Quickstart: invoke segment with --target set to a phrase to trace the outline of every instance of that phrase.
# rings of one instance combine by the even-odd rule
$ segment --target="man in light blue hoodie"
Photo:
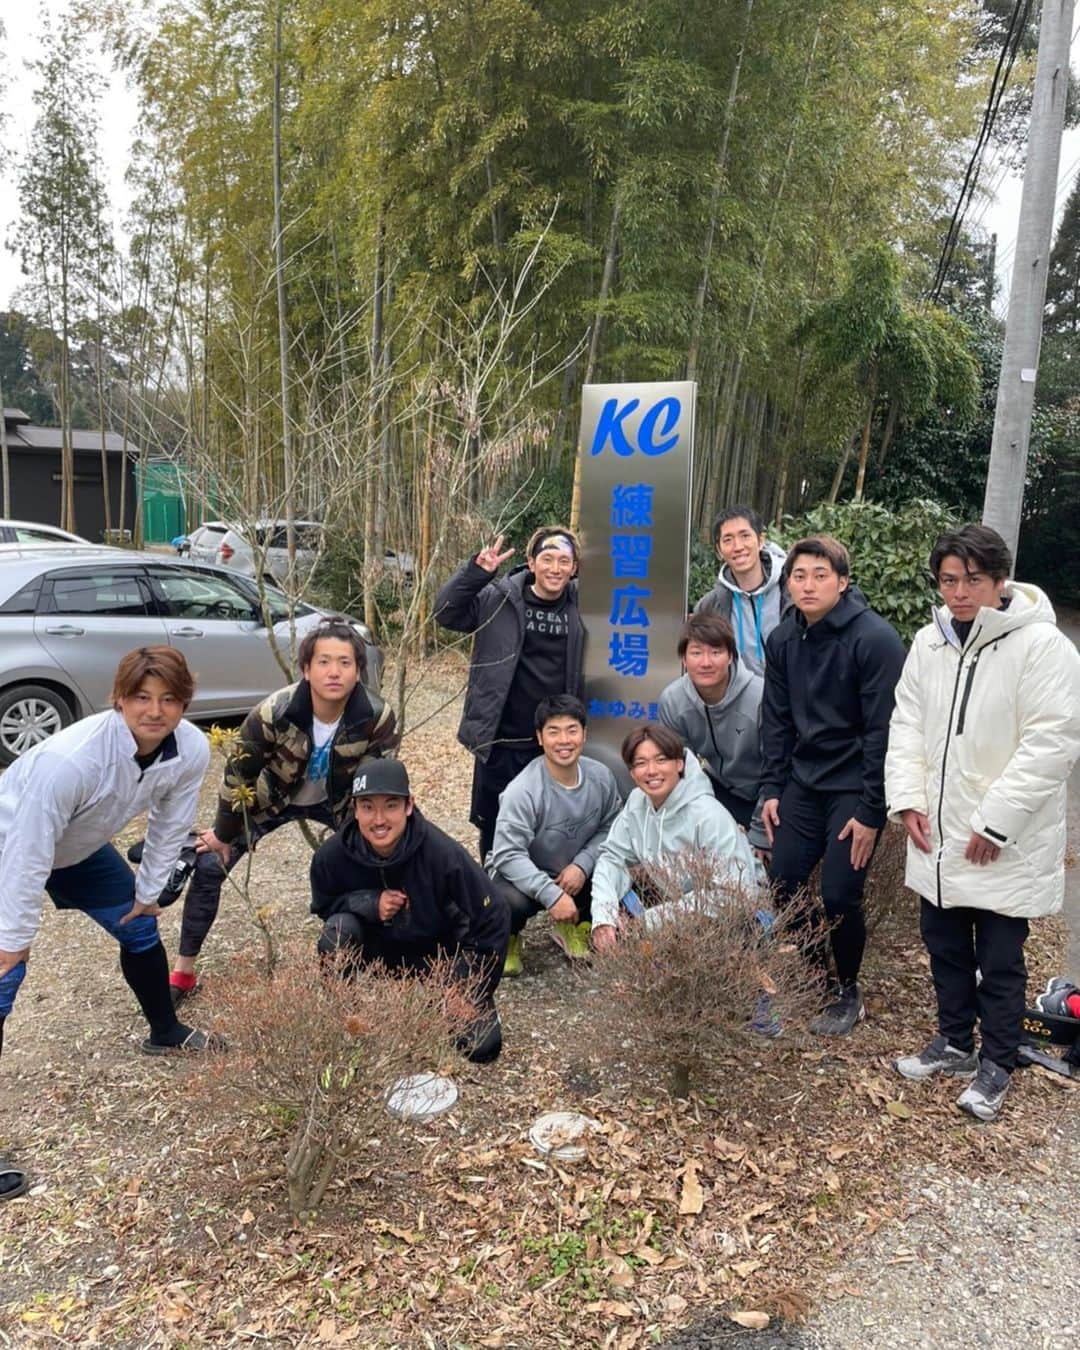
[[[516,776],[501,794],[492,850],[486,868],[511,910],[511,937],[503,974],[521,974],[521,934],[529,918],[546,909],[553,920],[553,937],[570,958],[588,955],[591,879],[599,849],[622,805],[615,777],[605,765],[582,754],[586,741],[586,708],[572,695],[557,695],[539,702],[535,716],[536,736],[543,753]]]
[[[716,614],[691,614],[680,634],[677,651],[686,673],[663,689],[659,702],[659,719],[682,738],[682,742],[699,756],[712,782],[714,795],[742,827],[749,830],[751,845],[764,850],[769,847],[757,807],[761,772],[759,720],[764,681],[739,659],[730,623]]]
[[[760,675],[764,669],[766,639],[790,607],[783,567],[786,556],[785,551],[766,539],[765,523],[759,513],[747,505],[739,504],[725,508],[718,514],[713,527],[714,543],[721,565],[715,586],[697,602],[695,614],[717,614],[731,623],[740,659],[747,668]]]
[[[616,941],[621,900],[633,886],[632,869],[668,861],[681,853],[693,850],[711,853],[717,861],[717,884],[751,888],[756,884],[754,862],[749,842],[728,811],[715,799],[706,773],[672,730],[659,724],[645,724],[629,734],[620,749],[635,786],[602,845],[592,880],[592,942],[598,952],[611,948]]]

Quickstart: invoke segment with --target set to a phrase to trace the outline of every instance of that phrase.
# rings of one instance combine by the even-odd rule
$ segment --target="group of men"
[[[634,920],[651,921],[638,884],[647,866],[697,849],[713,853],[726,880],[752,885],[751,848],[767,871],[773,903],[782,909],[804,890],[820,863],[821,920],[804,910],[803,952],[825,995],[814,1033],[847,1036],[866,1013],[858,979],[867,939],[862,897],[873,856],[889,817],[903,824],[908,837],[907,884],[920,896],[920,922],[937,998],[937,1032],[923,1050],[897,1058],[896,1070],[913,1081],[939,1074],[968,1081],[957,1104],[977,1120],[992,1120],[1000,1110],[1018,1057],[1026,995],[1024,948],[1029,919],[1059,910],[1064,896],[1065,784],[1080,753],[1080,654],[1059,629],[1049,600],[1037,587],[1010,580],[1010,551],[995,530],[975,523],[940,536],[928,561],[942,601],[907,653],[898,634],[851,582],[849,556],[839,541],[822,535],[799,539],[786,553],[768,541],[763,521],[748,505],[722,511],[713,528],[720,575],[681,629],[677,653],[686,672],[660,694],[658,723],[636,727],[621,747],[634,789],[620,806],[611,773],[585,755],[586,715],[581,698],[583,639],[577,599],[578,541],[562,526],[539,530],[528,542],[524,567],[498,575],[510,555],[501,537],[464,564],[439,592],[436,617],[450,629],[475,634],[471,677],[459,737],[475,758],[471,819],[480,831],[480,856],[514,917],[505,973],[521,970],[520,931],[538,909],[549,910],[556,940],[572,956],[609,949]],[[775,1033],[775,1019],[754,1017],[755,1029]],[[534,710],[533,740],[525,734],[529,708]]]
[[[585,633],[577,602],[578,540],[561,525],[538,530],[527,543],[524,566],[499,575],[512,553],[500,537],[457,570],[436,597],[437,621],[475,638],[459,738],[475,757],[470,818],[480,831],[480,864],[421,813],[413,798],[391,710],[364,686],[365,646],[348,620],[334,616],[306,634],[298,652],[299,681],[268,696],[245,720],[227,760],[215,822],[197,836],[194,874],[185,897],[179,954],[171,974],[156,926],[162,904],[176,898],[173,868],[190,831],[209,757],[205,737],[183,718],[195,685],[180,653],[147,646],[125,656],[116,674],[111,710],[81,720],[23,756],[0,780],[0,1045],[40,920],[42,890],[62,909],[81,909],[119,941],[121,970],[148,1022],[147,1054],[218,1049],[219,1038],[181,1022],[176,1011],[197,986],[195,962],[216,915],[226,874],[262,836],[296,819],[335,830],[311,859],[312,910],[324,921],[318,951],[349,963],[418,972],[442,955],[469,985],[477,1014],[457,1044],[473,1062],[490,1062],[502,1049],[494,993],[502,976],[521,972],[521,933],[531,916],[547,909],[555,939],[571,959],[610,949],[633,922],[649,924],[672,898],[649,893],[648,867],[691,850],[713,856],[721,882],[751,887],[762,864],[779,907],[801,891],[820,862],[824,924],[808,926],[803,950],[825,993],[815,1032],[846,1036],[865,1014],[858,980],[866,938],[862,899],[868,869],[888,815],[903,821],[909,837],[907,883],[918,893],[938,1004],[938,1033],[921,1053],[897,1060],[898,1072],[915,1080],[937,1073],[972,1079],[959,1104],[981,1120],[997,1115],[1016,1062],[1025,995],[1023,948],[1029,918],[1060,908],[1063,886],[1065,781],[1080,751],[1080,659],[1039,589],[1010,581],[1011,557],[996,532],[974,524],[940,538],[929,563],[944,602],[906,656],[901,639],[851,582],[847,551],[826,535],[799,540],[786,554],[768,541],[759,515],[741,504],[721,513],[713,533],[721,563],[718,581],[685,622],[677,651],[686,672],[661,693],[658,722],[635,727],[621,749],[634,788],[624,803],[611,770],[585,754],[587,713],[582,698]],[[142,861],[134,874],[109,840],[134,817],[148,815]],[[0,1159],[0,1201],[26,1190],[27,1174]],[[974,1053],[975,1020],[981,1021],[982,1055]]]

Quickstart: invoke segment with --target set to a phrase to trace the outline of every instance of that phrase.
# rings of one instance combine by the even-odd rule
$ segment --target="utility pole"
[[[1069,54],[1074,8],[1073,0],[1043,0],[1034,94],[1021,205],[982,521],[1003,535],[1015,559],[1018,541],[1053,228],[1062,133],[1069,76]]]

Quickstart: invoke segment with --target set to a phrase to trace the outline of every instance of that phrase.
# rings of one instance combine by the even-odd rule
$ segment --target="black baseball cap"
[[[379,795],[409,797],[411,793],[407,772],[403,763],[396,759],[378,758],[361,764],[358,768],[352,784],[352,798]]]

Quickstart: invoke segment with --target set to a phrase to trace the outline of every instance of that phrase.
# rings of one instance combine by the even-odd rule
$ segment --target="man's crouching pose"
[[[311,863],[312,911],[326,921],[317,949],[324,955],[347,950],[359,964],[378,962],[393,970],[421,972],[441,957],[450,959],[463,980],[472,980],[479,1005],[477,1019],[459,1041],[459,1049],[475,1063],[494,1061],[502,1049],[501,1028],[493,1000],[509,942],[510,910],[485,874],[460,845],[424,818],[414,803],[404,764],[386,758],[361,765],[353,785],[354,817],[316,852]]]
[[[127,653],[118,666],[112,690],[113,710],[86,717],[25,753],[0,779],[0,1050],[5,1020],[12,1009],[41,918],[41,892],[46,891],[57,908],[83,911],[120,943],[120,968],[150,1026],[142,1048],[148,1054],[215,1049],[215,1038],[178,1022],[170,996],[168,962],[157,928],[158,903],[189,834],[210,753],[206,738],[182,716],[194,693],[194,681],[181,654],[167,646],[151,646]],[[144,852],[136,874],[109,841],[134,817],[148,814]],[[22,1193],[29,1183],[25,1174],[0,1161],[0,1201]]]

